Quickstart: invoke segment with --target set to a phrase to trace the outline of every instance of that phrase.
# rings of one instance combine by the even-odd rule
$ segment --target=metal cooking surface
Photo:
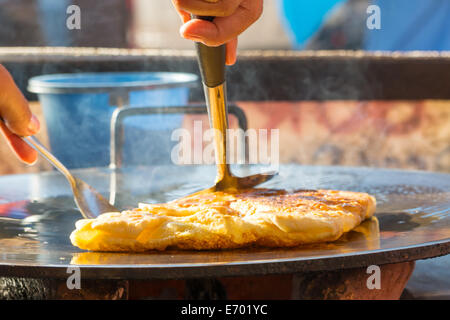
[[[293,189],[308,188],[326,188],[368,192],[376,196],[378,202],[376,216],[379,221],[365,221],[361,232],[350,232],[334,243],[314,245],[285,249],[256,248],[220,251],[177,251],[151,252],[138,254],[85,252],[72,246],[68,235],[73,231],[75,221],[81,218],[70,195],[70,188],[62,176],[55,172],[0,177],[0,276],[67,277],[66,268],[71,264],[81,265],[84,278],[178,278],[277,273],[323,270],[329,270],[422,259],[450,253],[450,175],[424,172],[380,169],[286,165],[280,167],[280,175],[262,186],[265,187]],[[117,205],[121,208],[132,208],[139,202],[158,202],[171,200],[208,186],[214,179],[214,167],[193,167],[160,166],[140,169],[125,169],[117,175]],[[77,170],[75,174],[88,182],[104,194],[108,195],[110,183],[114,176],[108,168]],[[243,168],[236,172],[241,175],[257,171]]]

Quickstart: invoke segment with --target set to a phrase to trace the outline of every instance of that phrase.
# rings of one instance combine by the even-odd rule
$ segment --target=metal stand
[[[124,129],[124,120],[129,117],[133,116],[142,115],[171,114],[207,114],[207,109],[206,105],[200,104],[182,106],[146,107],[130,107],[122,105],[116,108],[112,115],[110,129],[111,138],[110,143],[110,167],[112,171],[110,183],[110,203],[114,204],[116,200],[117,188],[117,170],[121,168],[123,164]],[[245,131],[247,130],[248,126],[246,115],[242,109],[235,105],[229,105],[228,110],[229,114],[234,115],[238,121],[239,128]]]

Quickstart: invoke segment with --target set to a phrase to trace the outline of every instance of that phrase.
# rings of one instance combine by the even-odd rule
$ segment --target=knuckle
[[[252,13],[251,17],[253,21],[253,22],[259,19],[261,16],[263,12],[263,4],[261,0],[256,7],[255,7],[253,11],[252,9]]]
[[[229,16],[233,14],[234,13],[236,9],[234,5],[228,2],[224,2],[224,4],[222,8],[221,9],[221,15],[225,16]]]

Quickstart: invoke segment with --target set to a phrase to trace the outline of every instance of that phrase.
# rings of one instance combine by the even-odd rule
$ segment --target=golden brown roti
[[[76,224],[76,229],[70,236],[72,243],[79,248],[95,251],[128,251],[163,250],[169,247],[184,249],[226,249],[255,245],[273,247],[288,247],[311,243],[333,241],[357,226],[364,220],[372,216],[375,210],[376,203],[375,198],[365,193],[323,190],[301,190],[293,192],[265,189],[253,189],[241,191],[199,193],[164,204],[141,204],[139,208],[133,210],[101,214],[98,218],[79,220]]]

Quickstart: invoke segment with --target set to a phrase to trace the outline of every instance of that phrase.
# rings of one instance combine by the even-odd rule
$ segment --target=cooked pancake
[[[149,250],[163,250],[170,248],[203,250],[208,249],[228,249],[248,246],[289,247],[312,243],[334,241],[374,214],[376,203],[375,198],[365,193],[324,190],[301,190],[290,192],[282,190],[260,189],[251,189],[236,191],[199,193],[163,204],[142,204],[136,209],[119,212],[104,213],[95,219],[85,219],[77,221],[75,230],[70,237],[73,244],[79,248],[95,251],[124,251],[137,252]]]

